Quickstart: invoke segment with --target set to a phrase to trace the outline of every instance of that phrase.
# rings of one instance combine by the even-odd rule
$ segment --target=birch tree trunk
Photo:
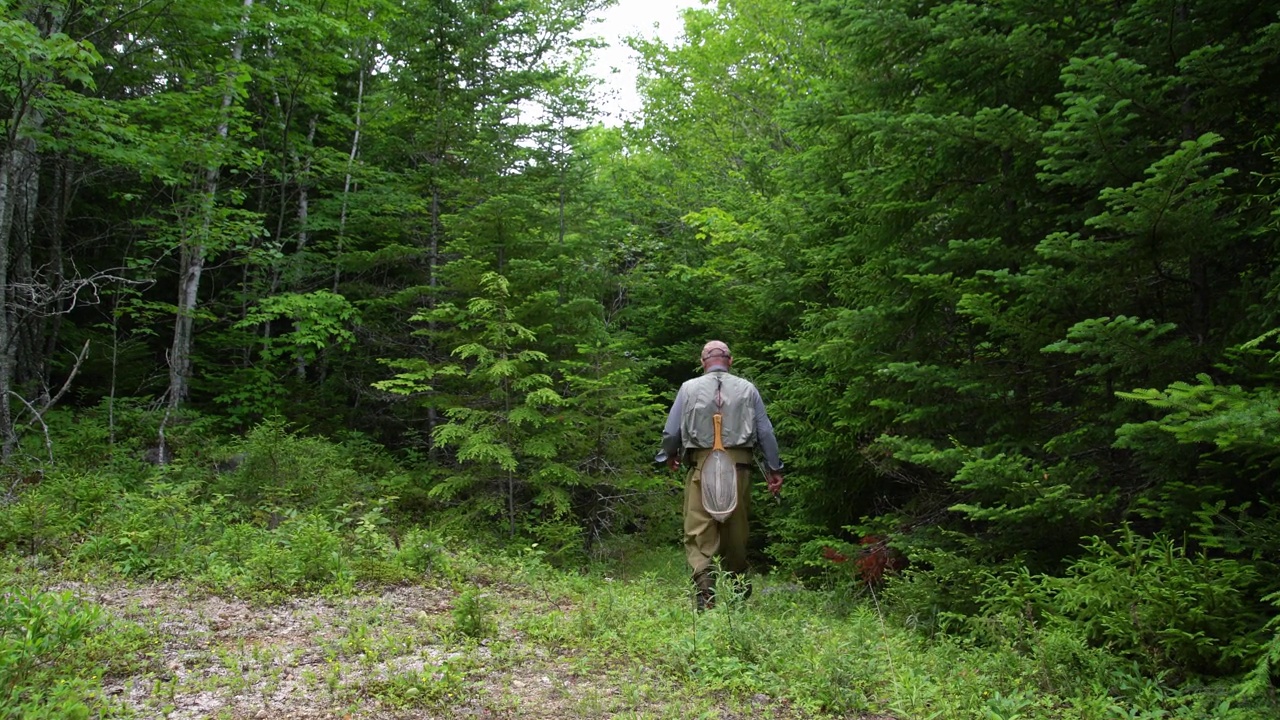
[[[354,127],[351,146],[347,160],[342,197],[337,238],[337,255],[341,255],[344,242],[345,227],[348,215],[350,196],[353,189],[353,175],[354,165],[359,155],[362,129],[362,118],[366,73],[366,61],[362,61],[359,72],[354,122]],[[335,295],[338,291],[340,278],[340,265],[335,263],[332,289]]]
[[[206,170],[203,186],[201,210],[201,227],[194,237],[186,236],[181,240],[178,302],[173,341],[170,352],[170,381],[168,393],[168,406],[170,411],[177,410],[189,398],[192,369],[191,355],[193,347],[194,315],[197,307],[200,282],[206,258],[207,245],[214,217],[222,163],[215,161]],[[229,134],[230,110],[235,98],[234,74],[243,57],[243,36],[254,0],[244,0],[240,24],[232,50],[232,68],[228,70],[227,85],[222,99],[221,116],[216,134],[218,143],[225,143]]]

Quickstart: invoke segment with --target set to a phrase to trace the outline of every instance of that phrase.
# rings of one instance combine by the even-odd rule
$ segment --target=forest
[[[535,576],[582,602],[572,638],[542,626],[521,631],[557,647],[669,659],[662,682],[707,684],[730,698],[776,698],[778,717],[1007,718],[1270,718],[1280,711],[1280,1],[1272,0],[708,0],[684,13],[680,41],[634,36],[643,112],[605,123],[590,68],[599,0],[0,0],[0,718],[132,717],[106,687],[132,639],[66,584],[96,577],[127,583],[182,583],[268,605],[438,579],[456,589],[449,638],[501,637],[477,576]],[[653,462],[668,407],[710,338],[733,348],[734,370],[760,387],[781,444],[787,483],[776,501],[758,483],[752,507],[752,563],[775,592],[708,615],[691,640],[644,626],[642,615],[688,617],[687,576],[678,562],[681,479]],[[405,685],[365,685],[354,695],[443,713],[481,669],[453,666]],[[875,629],[838,647],[773,624],[772,602]],[[658,553],[663,596],[605,587],[646,553]],[[959,657],[991,663],[969,684],[954,681]],[[880,643],[896,648],[886,671],[858,657]],[[909,651],[931,659],[933,670],[906,667]]]

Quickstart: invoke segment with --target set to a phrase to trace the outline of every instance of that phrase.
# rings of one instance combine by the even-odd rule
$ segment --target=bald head
[[[706,343],[703,347],[701,353],[701,360],[704,370],[708,370],[714,367],[727,369],[731,366],[732,358],[729,348],[727,344],[718,340],[713,340]]]

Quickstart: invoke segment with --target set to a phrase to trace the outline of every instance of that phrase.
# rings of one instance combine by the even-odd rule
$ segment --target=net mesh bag
[[[706,511],[717,521],[722,522],[730,516],[736,508],[737,498],[736,466],[726,451],[712,451],[703,463],[701,477],[702,502]]]
[[[700,478],[702,502],[705,510],[718,522],[722,522],[730,516],[736,508],[738,502],[736,467],[728,452],[724,450],[721,439],[721,428],[722,416],[717,414],[713,417],[715,428],[715,444],[713,450],[703,461]]]

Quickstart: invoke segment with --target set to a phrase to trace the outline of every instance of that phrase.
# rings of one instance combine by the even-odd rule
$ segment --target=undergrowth
[[[53,574],[171,581],[268,603],[303,594],[347,595],[365,588],[411,583],[439,583],[455,593],[446,637],[461,647],[486,642],[496,647],[514,636],[573,661],[578,671],[621,677],[651,672],[692,697],[715,697],[748,704],[761,696],[804,716],[1091,720],[1216,717],[1233,720],[1274,717],[1275,640],[1264,658],[1247,656],[1232,629],[1242,626],[1240,592],[1257,578],[1230,561],[1188,555],[1167,539],[1145,540],[1130,533],[1095,540],[1062,578],[981,568],[941,554],[874,593],[851,582],[815,591],[776,577],[757,578],[749,599],[733,583],[721,582],[714,610],[695,614],[683,562],[671,538],[617,537],[596,546],[596,563],[565,568],[559,549],[549,552],[530,537],[497,543],[481,532],[458,536],[448,521],[432,527],[398,501],[413,475],[365,443],[345,444],[301,436],[277,423],[265,423],[231,446],[202,451],[158,467],[127,451],[51,467],[10,496],[0,519],[0,545],[7,559],[0,576],[0,718],[106,717],[129,714],[102,697],[104,679],[123,676],[150,662],[156,638],[70,595],[42,589],[28,579]],[[464,692],[469,671],[456,664],[432,671],[407,671],[366,685],[360,693],[394,707],[439,709]],[[550,598],[555,611],[524,612],[500,596],[512,592]],[[1244,682],[1197,672],[1230,663]]]
[[[678,554],[655,550],[655,566],[630,578],[609,580],[607,567],[580,578],[548,573],[545,585],[572,598],[575,609],[565,619],[536,617],[521,619],[521,629],[545,644],[587,654],[600,666],[634,663],[656,667],[677,682],[711,692],[746,698],[761,694],[783,700],[807,716],[854,716],[883,713],[899,718],[1053,718],[1057,720],[1131,718],[1218,718],[1247,720],[1275,717],[1271,700],[1244,697],[1228,682],[1171,682],[1145,672],[1142,663],[1092,641],[1087,625],[1063,623],[1027,624],[989,632],[981,639],[965,632],[938,632],[929,637],[902,623],[902,608],[890,606],[894,600],[851,595],[847,588],[816,591],[768,578],[757,581],[754,594],[747,600],[722,591],[714,610],[699,614],[691,610]]]

